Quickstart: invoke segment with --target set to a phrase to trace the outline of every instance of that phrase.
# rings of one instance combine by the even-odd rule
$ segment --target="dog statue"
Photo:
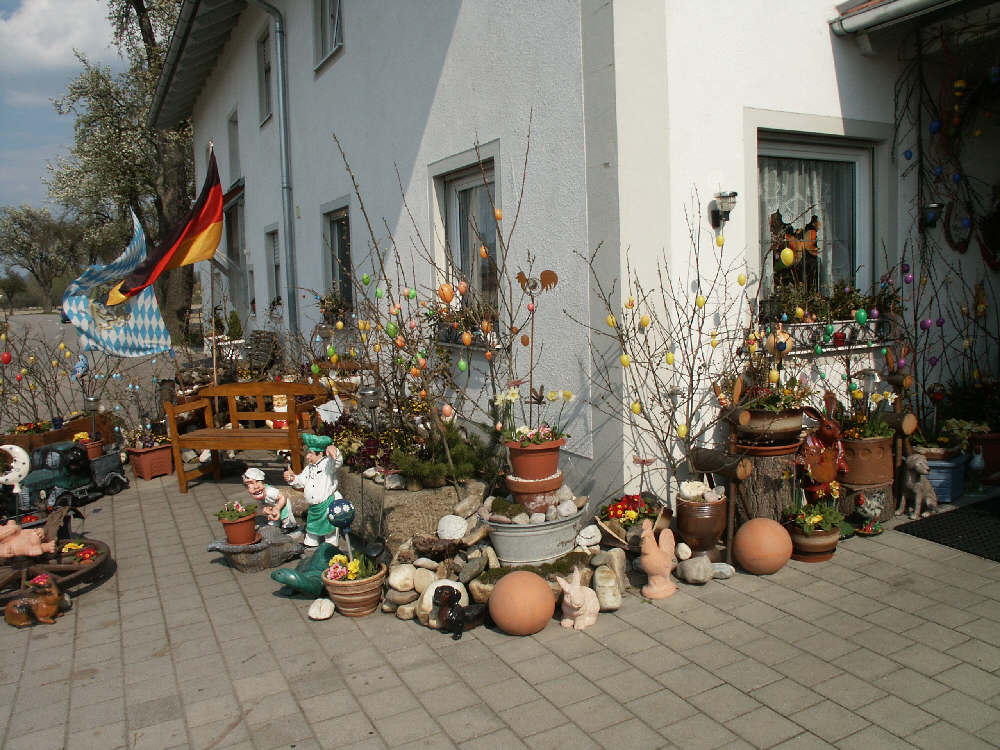
[[[596,622],[600,607],[596,590],[581,584],[581,568],[574,568],[569,581],[559,576],[554,577],[563,592],[561,605],[563,617],[560,624],[565,628],[572,628],[576,630],[582,630],[592,625]]]
[[[473,604],[463,607],[459,605],[460,595],[459,590],[453,586],[441,585],[434,589],[432,602],[435,606],[439,607],[438,620],[442,631],[451,633],[453,640],[459,640],[462,636],[463,632],[484,624],[487,610],[487,604]]]
[[[905,511],[907,504],[912,500],[913,508],[909,517],[915,519],[928,516],[937,510],[938,504],[936,492],[927,477],[930,471],[927,459],[924,455],[915,453],[907,457],[904,461],[904,472],[901,496],[895,515],[902,515]]]
[[[14,599],[7,603],[4,613],[6,622],[10,625],[19,628],[38,623],[55,624],[55,618],[63,614],[62,597],[53,579],[48,574],[41,574],[28,582],[33,592],[27,596]]]

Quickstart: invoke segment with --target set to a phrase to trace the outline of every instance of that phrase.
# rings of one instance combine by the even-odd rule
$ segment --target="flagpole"
[[[217,349],[217,333],[215,329],[215,304],[214,273],[213,269],[209,266],[210,286],[210,301],[211,309],[210,314],[212,337],[212,354],[213,376],[213,385],[218,386],[216,363]]]

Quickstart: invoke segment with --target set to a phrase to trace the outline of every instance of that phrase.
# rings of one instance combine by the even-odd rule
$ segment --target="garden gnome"
[[[43,541],[45,532],[42,528],[24,529],[14,521],[10,520],[0,527],[0,559],[19,556],[36,557],[46,553],[51,553],[55,551],[56,544],[55,540]]]
[[[653,531],[653,520],[646,518],[642,522],[640,563],[649,580],[641,590],[642,596],[651,599],[665,598],[676,592],[677,587],[671,580],[670,575],[675,565],[674,553],[675,543],[673,533],[667,528],[660,531],[658,544]]]
[[[306,465],[301,473],[297,475],[289,468],[284,471],[284,478],[292,487],[303,489],[305,501],[310,505],[306,520],[306,533],[304,544],[309,547],[317,547],[323,540],[335,546],[339,544],[339,530],[328,518],[328,507],[332,501],[343,499],[338,489],[338,470],[343,464],[343,460],[330,437],[304,433],[301,437],[306,449],[305,455]]]
[[[297,526],[289,501],[278,489],[270,485],[266,484],[264,472],[259,468],[253,467],[246,470],[242,476],[243,482],[249,494],[259,505],[272,526],[280,524],[283,531],[290,532],[295,530]]]

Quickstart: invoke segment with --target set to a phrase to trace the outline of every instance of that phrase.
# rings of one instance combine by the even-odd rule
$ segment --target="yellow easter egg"
[[[29,356],[29,364],[34,364],[35,360],[35,358],[32,354],[32,356]]]
[[[744,273],[740,273],[737,277],[737,282],[740,287],[744,286],[747,282],[747,275]]]
[[[614,328],[616,324],[616,320],[614,315],[610,314],[606,317],[606,322],[609,327]]]
[[[697,309],[702,309],[706,303],[706,298],[702,295],[698,294],[695,301]]]
[[[718,333],[716,329],[714,329],[710,331],[710,336],[713,338],[717,337]]]
[[[780,254],[780,259],[784,266],[788,267],[792,265],[794,261],[795,257],[793,250],[789,247],[785,247]]]
[[[804,317],[805,313],[802,307],[796,307],[795,312],[795,317],[800,320]]]
[[[624,306],[628,309],[632,309],[634,306],[634,298],[630,296]]]
[[[756,352],[758,346],[755,342],[751,342],[748,346],[750,353],[752,353]]]
[[[367,342],[367,334],[363,333],[361,335],[360,333],[360,338],[363,344]]]
[[[665,356],[665,360],[667,365],[672,365],[675,360],[675,356],[673,352],[667,352]]]
[[[620,362],[623,367],[630,367],[630,359],[629,355],[623,353],[620,357]]]
[[[343,321],[339,320],[336,322],[336,326],[335,326],[337,330],[341,330],[345,327]]]
[[[633,401],[630,407],[632,412],[637,415],[641,413],[642,409],[641,404],[637,401]]]
[[[649,326],[651,321],[649,315],[643,314],[640,319],[640,326],[644,328]]]
[[[72,354],[69,350],[66,350],[65,353],[65,357],[67,358],[71,358]]]
[[[28,372],[26,368],[22,368],[20,371],[21,375],[27,375],[27,371]]]
[[[717,340],[713,338],[710,343],[713,349],[717,347],[719,342]]]
[[[725,243],[725,239],[724,235],[720,234],[716,237],[715,243],[716,242],[717,247],[723,247]]]
[[[15,404],[19,402],[19,397],[16,395],[15,394],[12,398],[13,403],[15,403]]]
[[[677,435],[681,439],[685,438],[688,434],[688,426],[685,424],[679,424],[676,429]]]
[[[379,353],[381,350],[381,346],[379,343],[375,343],[377,344],[374,344],[373,349],[375,353]]]
[[[770,383],[777,383],[780,377],[779,371],[775,369],[771,369],[768,374],[768,379]]]
[[[67,347],[66,346],[64,342],[60,342],[58,346],[59,350],[63,350]]]
[[[58,365],[58,364],[57,360],[53,359],[52,361],[51,359],[51,366],[53,367],[57,367]]]

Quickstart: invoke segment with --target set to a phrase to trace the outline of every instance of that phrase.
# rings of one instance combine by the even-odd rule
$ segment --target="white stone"
[[[378,473],[377,469],[374,467],[369,467],[362,472],[362,476],[367,479],[371,480],[375,478]]]
[[[491,511],[495,496],[490,495],[484,500],[483,506],[489,511]]]
[[[534,513],[529,516],[529,524],[538,524],[545,523],[547,519],[546,514],[542,513]]]
[[[605,564],[594,569],[592,586],[596,592],[601,611],[614,611],[620,608],[622,601],[622,595],[618,579],[614,571]]]
[[[581,546],[586,547],[592,546],[600,542],[602,535],[600,528],[595,524],[591,524],[581,529],[576,538],[576,543]]]
[[[485,521],[489,520],[491,513],[490,509],[483,505],[478,509],[477,513],[478,517]]]
[[[414,561],[413,565],[418,568],[423,568],[432,570],[436,570],[438,566],[438,562],[426,557],[421,557]]]
[[[386,475],[385,478],[384,485],[386,490],[403,490],[406,486],[406,478],[401,474],[396,473]]]
[[[455,505],[453,513],[455,515],[467,518],[475,514],[482,505],[480,497],[474,494],[470,494],[466,496]]]
[[[313,620],[325,620],[331,618],[335,611],[335,605],[329,598],[317,598],[310,606],[308,612],[308,617]]]
[[[556,504],[564,502],[567,500],[573,500],[574,496],[573,492],[567,483],[563,483],[556,492]]]
[[[552,521],[558,519],[558,509],[556,505],[551,505],[546,509],[545,515],[546,521]]]
[[[484,547],[484,551],[487,556],[488,564],[488,569],[496,569],[501,567],[498,557],[493,547],[491,545]]]
[[[692,554],[691,548],[685,542],[681,542],[676,545],[675,552],[678,560],[682,561],[690,558]]]
[[[414,620],[417,603],[415,602],[410,604],[401,605],[395,610],[395,614],[398,619],[405,620]]]
[[[557,513],[560,518],[567,518],[577,514],[578,510],[575,503],[572,498],[571,498],[560,503],[557,508]]]
[[[676,569],[676,573],[677,577],[691,584],[702,585],[713,579],[714,569],[711,562],[706,555],[698,556],[679,562]]]
[[[438,523],[437,530],[437,534],[440,539],[449,540],[460,540],[466,533],[468,528],[468,524],[465,518],[457,515],[450,514],[442,517]]]
[[[620,591],[623,593],[631,587],[627,574],[627,559],[625,550],[618,548],[613,548],[607,551],[608,561],[606,564],[615,574],[618,580]]]
[[[376,473],[374,477],[373,476],[373,480],[376,484],[383,485],[385,482],[385,475],[381,473]]]
[[[433,605],[433,593],[439,586],[446,585],[459,589],[460,595],[459,606],[467,606],[469,602],[469,596],[465,586],[459,582],[450,580],[440,580],[432,582],[423,593],[417,604],[416,615],[421,622],[434,629],[438,628],[437,614],[438,608]]]
[[[398,591],[408,591],[414,589],[414,576],[416,569],[414,565],[406,563],[393,566],[389,571],[387,580],[390,587]]]
[[[713,577],[716,579],[730,579],[735,573],[735,567],[727,563],[720,562],[718,563],[713,563],[713,568],[714,572]]]
[[[413,587],[418,593],[423,594],[426,590],[437,578],[436,571],[423,568],[416,568],[413,577]]]
[[[511,518],[512,523],[520,525],[527,525],[530,520],[530,516],[526,513],[520,513]]]

